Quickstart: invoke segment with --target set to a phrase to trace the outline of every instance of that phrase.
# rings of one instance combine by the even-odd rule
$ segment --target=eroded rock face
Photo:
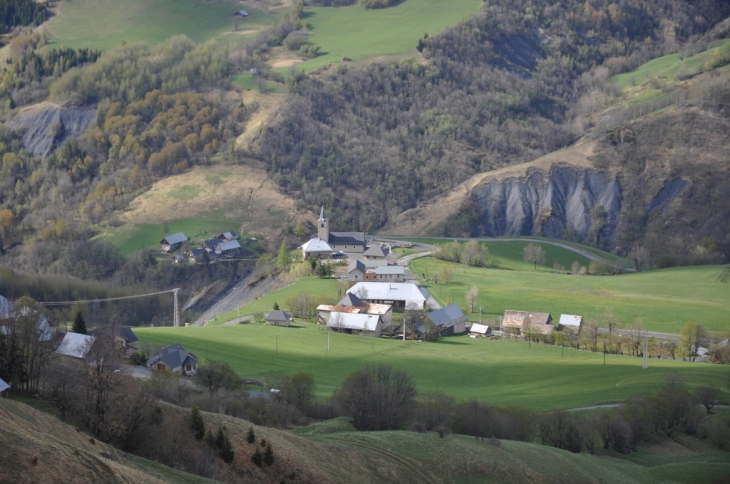
[[[549,173],[539,170],[530,171],[525,178],[490,182],[486,181],[472,189],[472,198],[479,213],[479,223],[472,236],[538,235],[554,238],[562,238],[565,230],[571,227],[582,241],[588,240],[595,220],[591,218],[591,211],[599,204],[604,212],[602,217],[600,235],[603,247],[614,249],[617,229],[621,212],[623,191],[620,181],[606,174],[592,170],[569,167],[553,167]],[[667,183],[653,199],[648,207],[666,209],[687,185],[682,179]]]
[[[14,130],[24,130],[23,141],[24,146],[33,156],[44,157],[49,155],[55,147],[60,146],[68,137],[80,135],[93,126],[96,121],[96,107],[65,107],[50,103],[42,103],[23,110],[6,123],[7,127]]]

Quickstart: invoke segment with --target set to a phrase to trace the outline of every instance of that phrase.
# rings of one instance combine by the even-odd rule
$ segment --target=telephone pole
[[[179,288],[177,288],[173,290],[174,298],[174,317],[173,326],[175,327],[179,327],[179,315],[178,296]]]

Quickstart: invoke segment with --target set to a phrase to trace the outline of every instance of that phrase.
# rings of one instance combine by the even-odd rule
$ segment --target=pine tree
[[[249,427],[248,433],[247,434],[246,439],[248,443],[254,443],[256,439],[253,427]]]
[[[233,461],[235,453],[228,435],[224,435],[223,443],[220,449],[220,456],[223,461],[227,463],[231,463]]]
[[[225,435],[222,427],[219,427],[218,431],[215,438],[215,444],[216,448],[220,450],[223,449],[225,442],[226,435]]]
[[[190,428],[194,433],[196,440],[202,440],[205,435],[205,425],[200,411],[197,406],[193,406],[191,410],[190,419]]]
[[[277,302],[275,302],[273,306],[273,310],[280,310],[280,308]]]
[[[263,457],[263,462],[268,466],[269,466],[273,465],[274,461],[274,455],[270,443],[268,443],[265,448],[265,451]]]
[[[72,330],[72,332],[80,334],[88,334],[84,318],[83,317],[81,311],[78,311],[74,319]]]
[[[263,457],[258,447],[257,447],[255,452],[252,457],[252,461],[259,467],[262,467]]]

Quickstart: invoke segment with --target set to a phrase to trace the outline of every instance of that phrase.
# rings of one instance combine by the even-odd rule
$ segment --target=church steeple
[[[329,224],[328,220],[324,215],[324,208],[322,205],[320,216],[317,222],[318,230],[318,237],[325,241],[329,241]]]

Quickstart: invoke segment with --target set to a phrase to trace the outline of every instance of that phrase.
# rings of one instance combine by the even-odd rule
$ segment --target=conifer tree
[[[259,467],[262,467],[263,457],[258,447],[257,447],[252,457],[252,461]]]
[[[200,411],[197,406],[193,406],[191,410],[190,419],[190,428],[194,433],[196,440],[202,440],[205,435],[205,425]]]
[[[249,427],[248,433],[247,434],[246,439],[248,443],[254,443],[256,439],[253,427]]]
[[[231,463],[233,461],[235,453],[228,435],[224,433],[224,438],[219,454],[222,460],[227,463]]]
[[[80,334],[88,334],[86,326],[85,321],[81,312],[82,311],[78,311],[74,319],[72,330],[72,332]]]
[[[270,443],[267,443],[264,453],[263,458],[263,462],[268,466],[269,466],[273,465],[274,461],[274,455]]]

